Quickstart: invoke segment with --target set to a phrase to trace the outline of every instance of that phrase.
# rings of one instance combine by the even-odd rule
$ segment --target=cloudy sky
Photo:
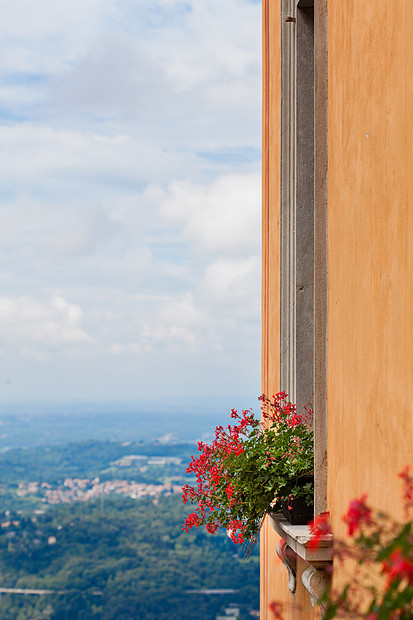
[[[119,400],[238,395],[255,398],[260,388],[260,191],[261,5],[255,0],[2,0],[0,7],[0,178],[0,401],[60,399]]]

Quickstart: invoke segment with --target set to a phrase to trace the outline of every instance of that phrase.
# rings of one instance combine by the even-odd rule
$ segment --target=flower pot
[[[285,501],[281,501],[282,507],[282,511],[286,519],[293,525],[305,525],[314,518],[314,510],[313,505],[308,505],[304,497],[300,497],[296,499],[289,502]]]
[[[282,511],[286,519],[293,525],[305,525],[310,521],[314,519],[314,505],[307,504],[306,497],[298,497],[298,498],[288,501],[281,500]],[[315,478],[311,475],[304,475],[296,482],[300,486],[309,482],[313,482]]]

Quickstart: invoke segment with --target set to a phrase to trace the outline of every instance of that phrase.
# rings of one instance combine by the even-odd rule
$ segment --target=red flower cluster
[[[345,584],[341,592],[331,590],[325,593],[323,598],[325,605],[325,618],[341,617],[362,618],[369,620],[397,620],[413,618],[413,522],[411,518],[404,523],[397,523],[384,513],[373,511],[366,503],[367,495],[363,495],[358,499],[351,501],[347,512],[342,519],[347,523],[349,536],[358,535],[350,544],[340,540],[334,544],[334,558],[344,561],[348,558],[357,561],[352,566],[352,577],[350,582]],[[312,546],[318,546],[322,536],[331,532],[327,513],[323,513],[311,523]],[[410,474],[410,468],[406,467],[399,475],[403,482],[403,498],[407,517],[413,505],[413,478]],[[376,568],[380,567],[386,582],[376,584],[372,578],[377,572]]]
[[[310,528],[311,538],[309,545],[310,549],[314,550],[318,548],[323,537],[330,535],[332,532],[328,512],[324,512],[319,515],[309,524]]]
[[[241,499],[231,483],[231,478],[228,471],[228,465],[233,458],[243,453],[243,436],[248,436],[250,429],[257,427],[260,423],[254,417],[251,410],[244,410],[241,415],[233,408],[230,414],[232,418],[238,420],[238,424],[216,427],[214,441],[210,446],[199,441],[198,445],[199,457],[193,457],[186,473],[195,473],[197,480],[197,486],[183,485],[183,503],[198,503],[195,513],[190,514],[185,521],[182,529],[189,531],[192,527],[206,525],[207,531],[214,534],[223,521],[222,507],[217,500],[224,493],[229,502],[229,508],[234,507]],[[224,518],[228,532],[235,543],[243,543],[244,524],[238,519],[233,518],[229,509],[227,514]]]
[[[404,504],[406,516],[408,516],[409,512],[413,507],[413,476],[410,475],[410,466],[408,465],[397,475],[402,479],[404,484],[403,497]]]
[[[366,504],[367,494],[365,494],[359,499],[351,500],[347,513],[343,517],[344,522],[347,523],[349,536],[351,536],[360,529],[363,524],[370,525],[373,523],[372,518],[372,511]]]
[[[310,422],[311,410],[305,410],[298,414],[295,404],[288,402],[286,392],[280,392],[271,400],[261,395],[263,423],[255,418],[251,410],[243,410],[241,414],[233,408],[231,412],[232,424],[216,427],[214,441],[210,444],[198,442],[198,455],[192,457],[187,473],[196,475],[196,482],[193,486],[188,484],[183,486],[183,502],[196,504],[195,512],[186,519],[183,528],[187,531],[193,527],[207,526],[208,532],[214,532],[220,526],[226,529],[234,542],[241,543],[248,539],[253,540],[259,530],[263,517],[274,505],[275,497],[312,496],[311,484],[299,485],[297,481],[304,475],[313,472],[313,433]]]
[[[284,391],[272,396],[272,401],[263,394],[259,398],[263,406],[263,418],[267,420],[272,424],[285,424],[291,428],[301,425],[311,426],[313,415],[313,411],[309,405],[303,405],[305,413],[298,413],[297,411],[296,404],[287,401],[289,395]]]
[[[386,574],[388,579],[387,586],[388,588],[395,580],[406,580],[410,586],[413,585],[413,563],[406,558],[401,548],[396,548],[391,554],[389,559],[383,562],[382,567],[383,574]]]
[[[282,603],[279,603],[274,601],[269,604],[269,608],[272,613],[274,618],[279,620],[283,620],[282,612],[283,608],[283,607]]]
[[[197,526],[198,526],[199,522],[199,518],[197,514],[193,513],[188,516],[182,529],[183,529],[188,532],[192,527]]]

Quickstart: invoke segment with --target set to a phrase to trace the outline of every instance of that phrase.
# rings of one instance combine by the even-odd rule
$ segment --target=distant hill
[[[239,549],[224,535],[211,535],[196,530],[186,533],[180,530],[186,511],[179,497],[173,496],[154,501],[147,499],[135,501],[117,498],[106,500],[104,506],[100,502],[76,503],[51,507],[46,513],[23,518],[17,514],[10,514],[0,529],[0,587],[25,589],[56,590],[55,594],[32,595],[2,594],[0,601],[0,620],[43,618],[53,620],[186,620],[212,620],[232,603],[240,609],[239,620],[248,618],[251,611],[258,609],[259,562],[256,553],[246,561],[238,556]]]
[[[27,414],[0,418],[0,433],[12,435],[1,440],[8,443],[0,453],[0,620],[210,620],[214,620],[228,609],[240,609],[238,620],[246,620],[259,606],[259,575],[258,550],[245,562],[240,556],[240,551],[225,534],[212,535],[196,530],[186,533],[181,529],[187,510],[181,500],[180,487],[187,480],[186,467],[197,448],[195,441],[180,438],[202,436],[201,420],[189,422],[186,431],[180,431],[186,420],[175,421],[169,414],[139,425],[137,417],[129,413],[113,417],[102,414],[54,416],[50,414]],[[53,593],[34,594],[4,593],[5,589],[42,591],[51,589]],[[152,487],[156,486],[154,497],[140,496],[136,489]],[[144,429],[153,426],[154,440],[143,442]],[[211,418],[205,418],[205,428],[211,430]],[[52,504],[50,500],[57,497],[60,503]]]
[[[229,408],[224,408],[217,413],[216,407],[210,411],[206,409],[182,410],[176,409],[166,410],[147,409],[133,406],[117,405],[56,405],[55,409],[50,405],[42,407],[37,404],[18,405],[1,403],[0,408],[0,451],[12,448],[51,445],[73,441],[99,440],[134,441],[152,442],[156,440],[163,442],[193,442],[211,436],[216,425],[229,422]]]

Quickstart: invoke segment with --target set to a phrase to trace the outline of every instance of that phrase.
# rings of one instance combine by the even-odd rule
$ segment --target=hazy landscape
[[[187,510],[182,503],[180,489],[187,478],[185,468],[196,448],[195,439],[207,436],[214,423],[214,416],[156,414],[156,423],[147,415],[138,416],[124,411],[115,416],[94,411],[61,414],[53,418],[51,412],[14,412],[1,418],[0,483],[0,619],[32,620],[43,618],[54,620],[101,619],[214,619],[221,615],[241,619],[257,616],[259,571],[257,549],[247,561],[225,534],[213,536],[201,531],[182,532],[181,526]]]

